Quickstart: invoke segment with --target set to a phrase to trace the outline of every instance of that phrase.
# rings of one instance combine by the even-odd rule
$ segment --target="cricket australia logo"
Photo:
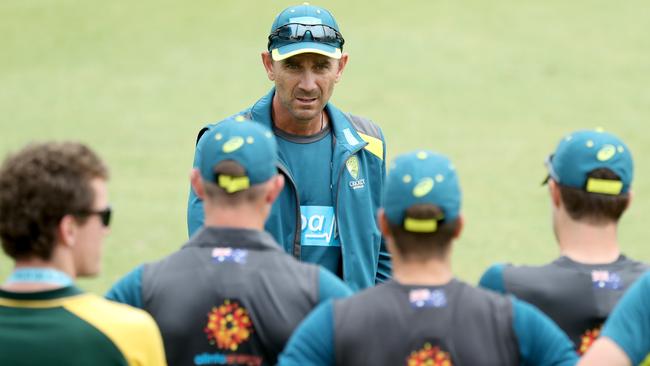
[[[349,182],[349,186],[353,189],[360,189],[365,187],[365,179],[359,179],[359,174],[360,168],[359,161],[357,156],[351,156],[346,162],[346,167],[349,173],[353,179]]]

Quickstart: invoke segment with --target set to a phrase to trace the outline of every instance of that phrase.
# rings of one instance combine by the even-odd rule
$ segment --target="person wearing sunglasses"
[[[0,288],[0,365],[13,365],[131,365],[156,366],[165,364],[164,352],[160,333],[154,321],[146,312],[108,301],[98,296],[85,293],[73,284],[76,277],[95,276],[100,272],[103,241],[108,232],[111,214],[106,185],[109,171],[101,159],[85,145],[73,142],[51,143],[29,145],[6,159],[0,168],[0,235],[3,251],[14,260],[14,269]]]
[[[319,266],[299,262],[284,252],[270,234],[263,230],[265,220],[283,187],[284,177],[277,172],[277,145],[272,131],[260,124],[238,116],[222,122],[206,134],[206,141],[201,152],[201,164],[192,171],[191,184],[197,195],[203,198],[206,223],[181,249],[159,261],[139,266],[113,286],[107,294],[107,298],[145,309],[153,316],[160,328],[163,337],[168,363],[172,365],[200,365],[223,364],[250,365],[275,365],[277,357],[293,331],[306,315],[322,301],[351,295],[351,290],[337,277]]]
[[[455,240],[460,236],[464,222],[461,210],[461,190],[456,169],[446,156],[430,151],[419,150],[399,156],[393,161],[388,175],[382,208],[378,213],[380,226],[393,256],[394,279],[344,299],[329,301],[315,309],[296,330],[280,357],[279,366],[436,365],[553,365],[574,366],[577,357],[568,338],[548,317],[532,306],[514,298],[471,286],[455,278],[452,269],[452,254]]]
[[[601,327],[624,292],[649,268],[647,264],[630,259],[621,253],[618,238],[618,226],[619,220],[628,207],[632,197],[631,186],[634,172],[631,151],[621,138],[599,129],[575,131],[562,138],[555,151],[546,161],[548,176],[544,183],[548,185],[554,233],[558,243],[561,256],[549,264],[538,266],[515,266],[508,264],[493,265],[485,272],[480,281],[481,286],[501,292],[512,294],[535,305],[556,322],[570,336],[579,354],[584,354],[601,332]]]
[[[329,102],[336,84],[341,78],[350,56],[343,51],[344,39],[334,18],[328,10],[307,4],[286,8],[275,18],[268,36],[267,51],[262,52],[261,57],[267,75],[274,87],[251,107],[244,110],[241,114],[268,127],[277,137],[279,149],[279,170],[285,178],[286,184],[274,206],[265,226],[286,252],[303,261],[321,265],[344,280],[355,290],[372,286],[390,277],[390,258],[376,224],[375,216],[384,179],[386,147],[381,129],[368,119],[343,112]],[[202,200],[190,189],[188,208],[188,231],[192,236],[203,224]],[[194,166],[200,165],[201,150],[208,141],[201,137],[218,124],[210,124],[201,130],[197,139]]]

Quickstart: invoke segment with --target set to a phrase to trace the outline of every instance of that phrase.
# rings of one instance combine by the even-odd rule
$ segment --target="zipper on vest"
[[[301,252],[301,224],[302,226],[300,207],[300,202],[297,187],[294,180],[289,172],[287,167],[283,163],[279,163],[279,169],[288,179],[295,193],[296,201],[296,227],[294,235],[292,255],[297,259],[300,260]]]
[[[336,207],[335,208],[335,214],[336,226],[339,238],[341,249],[341,270],[342,278],[345,282],[345,274],[344,247],[343,239],[340,233],[339,216],[339,195],[341,187],[341,180],[346,163],[349,158],[357,153],[363,149],[368,143],[366,142],[365,144],[355,150],[344,156],[343,163],[340,168],[339,174],[337,180],[337,186],[336,195],[334,203]]]

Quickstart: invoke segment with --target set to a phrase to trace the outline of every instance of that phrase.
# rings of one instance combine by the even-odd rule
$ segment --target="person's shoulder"
[[[199,130],[196,140],[196,144],[198,144],[201,138],[205,133],[213,128],[222,122],[233,118],[237,116],[243,116],[248,119],[252,119],[252,115],[251,108],[248,108],[236,113],[228,116],[220,120],[207,123]]]
[[[488,289],[502,293],[505,293],[505,289],[503,275],[504,269],[508,266],[512,266],[509,264],[497,263],[492,265],[484,272],[479,281],[479,285],[480,287]]]
[[[128,305],[111,301],[92,294],[87,294],[81,302],[75,305],[76,310],[83,308],[93,309],[94,316],[103,318],[110,322],[111,327],[123,327],[133,329],[152,328],[156,327],[155,323],[151,316],[145,311]]]
[[[622,254],[621,258],[620,263],[623,267],[625,269],[631,272],[637,272],[641,275],[650,269],[650,264],[630,258]]]
[[[380,127],[374,122],[370,119],[366,117],[350,113],[344,113],[346,117],[350,120],[354,128],[358,133],[377,138],[383,139],[383,134]]]

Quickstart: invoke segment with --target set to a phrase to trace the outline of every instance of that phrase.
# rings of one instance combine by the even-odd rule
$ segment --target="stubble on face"
[[[320,123],[321,113],[331,96],[338,76],[338,65],[337,60],[319,54],[305,53],[280,61],[274,62],[276,73],[275,77],[276,93],[280,103],[295,123],[301,124]]]

